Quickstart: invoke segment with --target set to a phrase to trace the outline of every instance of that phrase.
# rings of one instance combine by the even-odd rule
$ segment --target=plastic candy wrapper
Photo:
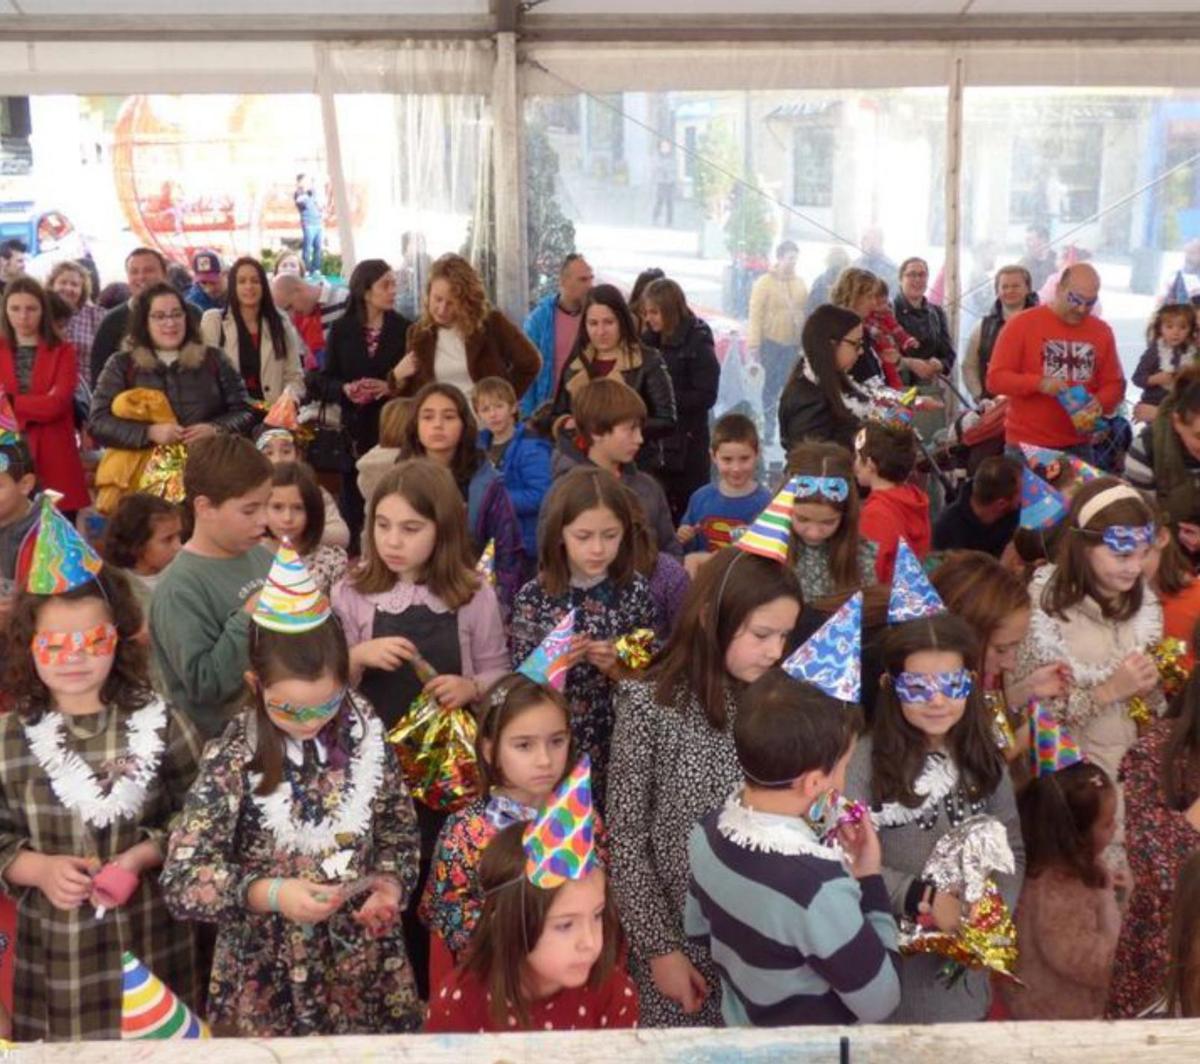
[[[653,645],[655,634],[652,629],[638,629],[633,632],[616,640],[614,644],[618,660],[628,668],[639,671],[646,669],[650,665],[653,655]]]
[[[407,712],[389,732],[387,738],[395,747],[404,777],[413,798],[436,810],[450,812],[459,810],[474,798],[478,791],[478,774],[475,753],[477,722],[471,710],[460,707],[442,707],[432,696],[422,693],[415,699]],[[418,655],[410,663],[422,683],[426,684],[438,674],[426,660]]]
[[[816,833],[822,842],[828,845],[835,841],[838,829],[844,825],[859,824],[869,816],[869,810],[864,803],[849,798],[837,791],[833,791],[819,818],[814,825]]]
[[[1081,435],[1089,435],[1098,429],[1101,416],[1092,396],[1082,384],[1074,384],[1058,393],[1057,397],[1059,402],[1070,417],[1075,428]]]
[[[948,961],[938,974],[951,985],[969,968],[990,970],[1019,984],[1013,970],[1018,955],[1015,922],[993,878],[995,873],[1013,873],[1015,866],[1004,825],[994,817],[980,815],[968,818],[939,838],[923,870],[923,878],[933,883],[939,891],[954,891],[964,903],[964,915],[959,928],[951,934],[906,917],[900,921],[899,943],[902,954],[925,953],[944,957]]]
[[[476,572],[487,581],[490,586],[496,587],[495,560],[496,545],[494,538],[487,543],[476,565]]]
[[[170,503],[178,504],[183,502],[185,495],[183,480],[183,471],[187,453],[186,446],[181,443],[156,445],[139,478],[136,490],[159,497]]]
[[[298,411],[298,405],[293,395],[285,389],[267,411],[263,424],[271,427],[283,429],[294,432],[299,426]]]
[[[1178,693],[1188,678],[1188,673],[1182,664],[1186,653],[1186,646],[1180,639],[1167,637],[1148,648],[1147,652],[1154,661],[1158,669],[1162,691],[1165,697],[1169,699]],[[1153,720],[1153,714],[1144,697],[1136,695],[1127,701],[1127,711],[1130,719],[1140,726],[1146,726]]]
[[[991,717],[992,733],[998,748],[1003,752],[1016,746],[1016,736],[1008,718],[1006,701],[1003,692],[998,690],[984,692],[985,704]]]

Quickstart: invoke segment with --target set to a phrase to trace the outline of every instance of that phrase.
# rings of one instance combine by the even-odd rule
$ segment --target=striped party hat
[[[525,877],[535,886],[546,889],[555,888],[570,880],[579,880],[599,866],[594,844],[594,815],[591,787],[590,759],[585,754],[524,831]]]
[[[1064,495],[1032,471],[1027,468],[1022,470],[1020,527],[1027,530],[1048,530],[1058,524],[1067,514],[1069,505]]]
[[[1033,740],[1031,751],[1034,768],[1038,777],[1047,776],[1084,760],[1083,754],[1075,739],[1061,722],[1038,700],[1030,704],[1030,717]]]
[[[255,623],[270,630],[287,634],[298,634],[318,627],[331,616],[331,607],[327,598],[318,588],[299,555],[286,538],[281,543],[262,590],[252,618]]]
[[[783,662],[781,667],[794,679],[811,684],[831,697],[849,703],[858,703],[861,695],[861,660],[862,592],[857,592],[804,643]]]
[[[102,559],[55,506],[63,495],[48,489],[42,493],[38,520],[27,532],[19,550],[16,570],[18,583],[31,593],[41,595],[63,594],[85,585],[97,577],[103,565]]]
[[[927,577],[918,558],[904,539],[899,538],[888,608],[888,624],[897,624],[946,612],[945,605]]]
[[[123,957],[121,1036],[124,1040],[157,1040],[210,1038],[211,1034],[206,1024],[197,1018],[186,1005],[130,952],[124,951]]]
[[[560,692],[564,690],[567,674],[569,670],[566,659],[575,631],[575,610],[571,609],[525,660],[516,671],[539,684],[548,684]]]
[[[773,499],[764,511],[746,528],[736,542],[736,546],[743,551],[775,560],[786,565],[792,531],[792,518],[799,478],[793,477]]]
[[[20,429],[13,408],[2,386],[0,386],[0,444],[11,444],[17,442],[20,438]]]

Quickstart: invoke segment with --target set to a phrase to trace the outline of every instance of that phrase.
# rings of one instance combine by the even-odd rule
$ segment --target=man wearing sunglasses
[[[1094,458],[1090,433],[1082,426],[1088,415],[1110,413],[1124,398],[1125,381],[1111,328],[1092,314],[1099,300],[1100,276],[1090,264],[1080,263],[1065,269],[1058,283],[1054,300],[1046,305],[1031,308],[1009,319],[999,332],[985,382],[990,393],[1010,397],[1006,421],[1006,442],[1015,451],[1021,443],[1067,451],[1091,462]],[[1078,384],[1089,398],[1086,406],[1075,410],[1075,419],[1068,411],[1072,390]]]

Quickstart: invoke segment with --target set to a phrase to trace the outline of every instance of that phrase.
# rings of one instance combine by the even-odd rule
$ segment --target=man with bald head
[[[1094,459],[1090,437],[1078,431],[1057,395],[1077,383],[1087,389],[1096,412],[1111,413],[1124,397],[1125,382],[1111,328],[1093,315],[1102,281],[1093,266],[1082,262],[1066,269],[1060,278],[1053,301],[1043,306],[1033,307],[1009,319],[999,333],[985,380],[991,394],[1010,397],[1006,421],[1006,441],[1014,447],[1022,443],[1068,451],[1089,461]]]

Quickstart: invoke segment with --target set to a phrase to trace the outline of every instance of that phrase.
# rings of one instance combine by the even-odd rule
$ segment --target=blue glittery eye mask
[[[796,481],[797,488],[796,495],[798,502],[804,498],[819,497],[835,503],[845,502],[849,493],[849,484],[843,477],[812,476],[797,476]]]
[[[947,699],[966,699],[973,691],[973,682],[970,672],[964,668],[949,672],[927,673],[901,672],[894,677],[894,686],[897,697],[901,702],[916,703],[927,703],[933,701],[939,692]]]
[[[1157,532],[1156,526],[1152,523],[1142,526],[1110,526],[1101,533],[1101,540],[1113,553],[1124,556],[1130,555],[1140,548],[1150,546],[1154,543]]]

